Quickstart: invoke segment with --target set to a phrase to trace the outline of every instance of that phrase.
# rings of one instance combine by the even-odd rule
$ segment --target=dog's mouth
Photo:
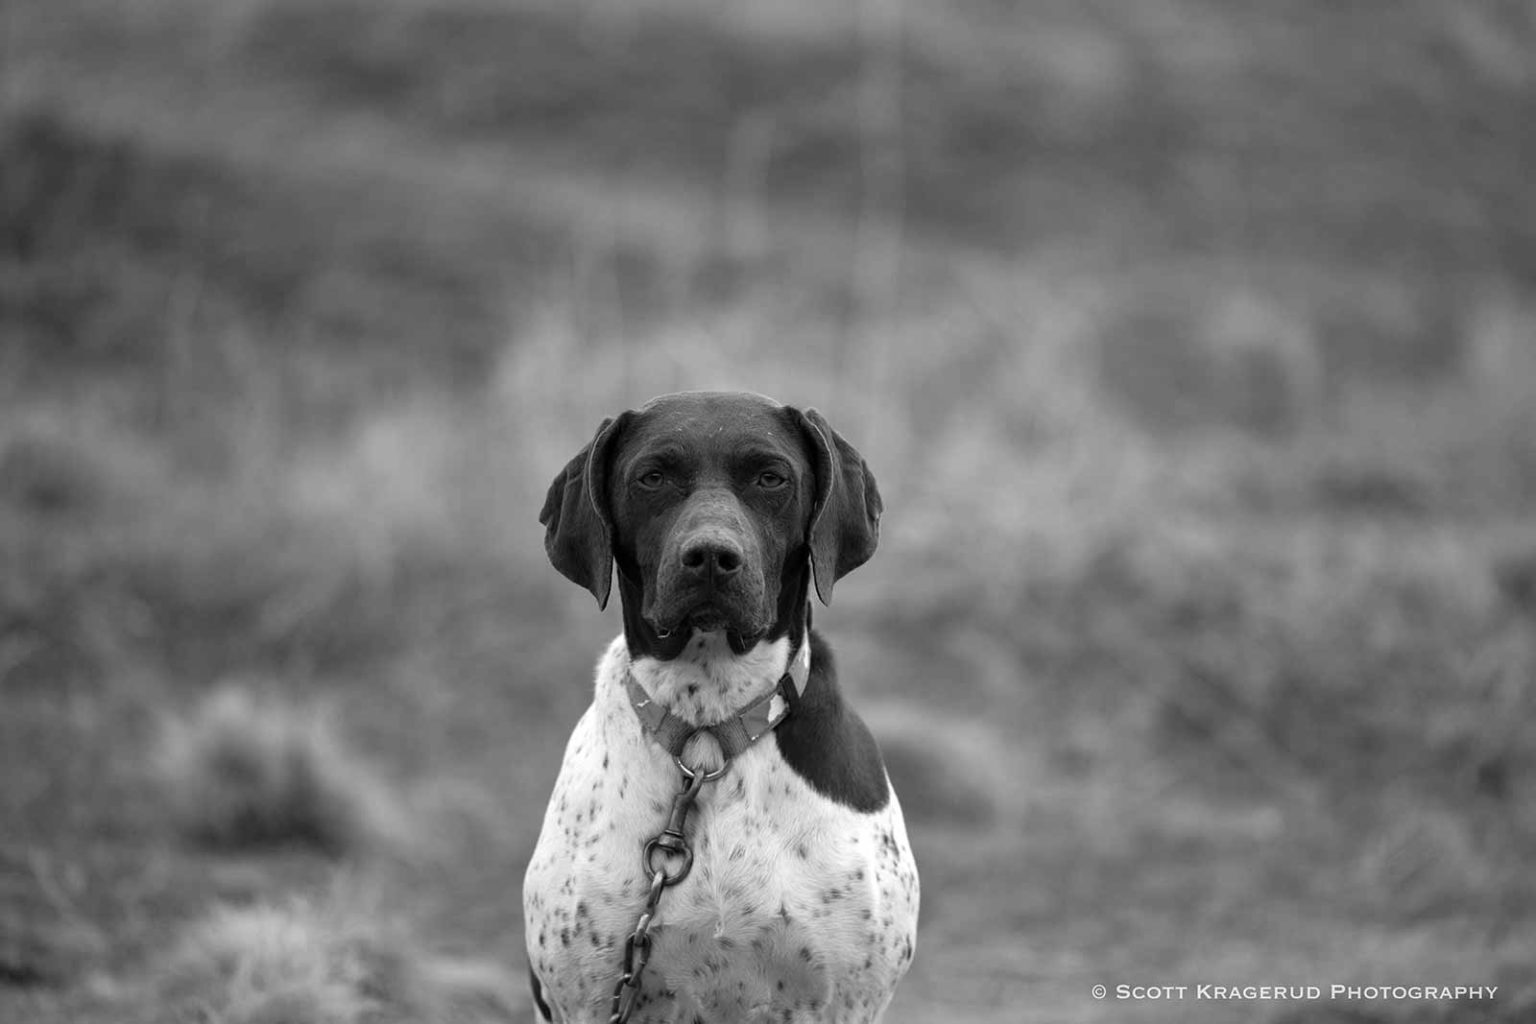
[[[684,617],[682,625],[703,632],[712,632],[728,628],[733,624],[731,618],[723,611],[714,605],[703,605],[691,611]]]
[[[695,630],[706,633],[725,631],[745,641],[754,641],[762,635],[763,631],[756,623],[713,602],[703,602],[666,621],[653,622],[653,626],[662,637],[688,633]]]

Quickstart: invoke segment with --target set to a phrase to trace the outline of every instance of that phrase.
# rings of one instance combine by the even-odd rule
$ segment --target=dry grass
[[[210,1024],[489,1024],[520,1019],[525,1002],[511,972],[489,961],[435,957],[419,948],[403,929],[354,896],[335,896],[320,904],[295,899],[280,906],[221,907],[187,929],[178,947],[162,964],[156,990],[164,1008],[177,1019]]]
[[[516,972],[521,936],[515,889],[567,730],[587,699],[592,657],[617,624],[547,568],[535,515],[549,478],[607,414],[681,387],[742,387],[821,409],[871,459],[887,501],[881,552],[822,614],[855,698],[885,740],[926,877],[922,951],[891,1020],[1197,1021],[1202,1009],[1284,1019],[1283,1009],[1094,1004],[1093,981],[1366,981],[1445,969],[1514,989],[1532,959],[1536,673],[1532,335],[1529,76],[1512,56],[1531,26],[1497,4],[1281,8],[1200,0],[1016,6],[941,0],[901,5],[902,46],[883,43],[897,5],[821,6],[423,2],[58,3],[6,10],[0,118],[0,681],[0,870],[0,960],[0,1018],[118,1024],[137,978],[174,945],[160,992],[205,1021],[491,1020],[525,1007],[482,958]],[[321,898],[339,861],[378,873],[376,900]],[[1464,1019],[1474,1008],[1382,1006],[1361,1010],[1392,1024]],[[463,963],[426,954],[439,945],[477,950]]]
[[[414,831],[401,801],[376,768],[359,758],[340,737],[330,712],[314,707],[287,703],[277,696],[229,683],[210,693],[190,715],[166,722],[155,756],[157,778],[173,825],[189,838],[228,850],[286,844],[308,844],[336,857],[409,845]]]

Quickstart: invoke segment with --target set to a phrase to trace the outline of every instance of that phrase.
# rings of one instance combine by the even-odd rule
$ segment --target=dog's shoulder
[[[883,760],[874,737],[862,719],[844,699],[837,677],[835,661],[829,643],[814,629],[810,631],[811,667],[805,690],[793,712],[775,732],[778,749],[788,765],[820,795],[858,812],[873,813],[886,807],[891,797]]]

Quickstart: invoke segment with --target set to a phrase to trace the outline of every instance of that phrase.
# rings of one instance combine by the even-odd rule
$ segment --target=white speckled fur
[[[633,1023],[877,1021],[912,958],[919,886],[895,792],[885,807],[866,815],[819,795],[786,763],[770,735],[742,754],[722,779],[705,786],[689,820],[695,860],[691,876],[663,894],[653,931],[654,948]],[[670,757],[644,735],[623,688],[630,657],[621,635],[598,664],[595,698],[571,737],[523,887],[528,951],[557,1019],[572,1024],[607,1021],[625,936],[633,930],[646,895],[641,847],[660,830],[682,777]],[[694,636],[685,654],[670,664],[644,658],[633,667],[639,683],[674,713],[696,723],[714,723],[768,689],[784,670],[789,643],[760,644],[738,659],[713,635]]]

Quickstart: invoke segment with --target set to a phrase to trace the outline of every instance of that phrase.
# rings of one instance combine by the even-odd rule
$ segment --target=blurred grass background
[[[890,1021],[1490,1021],[1530,1020],[1536,955],[1536,523],[1536,14],[1528,3],[1260,0],[862,0],[847,4],[578,0],[9,0],[0,11],[0,979],[0,1019],[53,1022],[474,1020],[526,1015],[518,886],[568,729],[589,699],[591,664],[618,622],[548,568],[535,518],[546,484],[604,416],[671,389],[738,386],[820,409],[870,459],[888,506],[881,551],[821,614],[855,699],[883,740],[925,876],[919,956]],[[1500,984],[1493,1004],[1220,1005],[1093,1002],[1091,984]]]

